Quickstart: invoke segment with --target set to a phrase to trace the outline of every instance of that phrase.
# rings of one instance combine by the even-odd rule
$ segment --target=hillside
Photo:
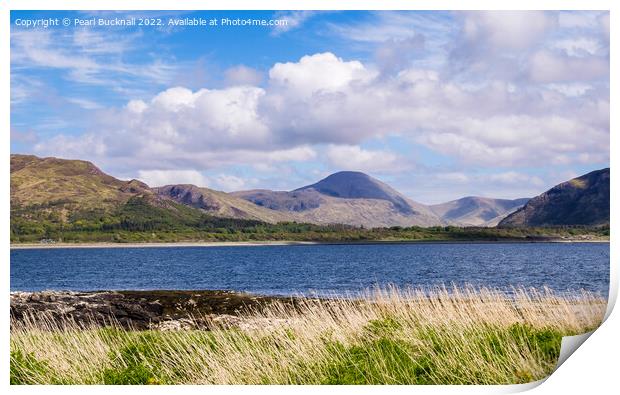
[[[90,162],[78,160],[69,160],[54,158],[40,158],[29,155],[11,155],[11,187],[10,191],[11,213],[11,238],[27,235],[40,238],[61,237],[62,232],[77,231],[107,232],[120,231],[145,231],[153,229],[181,229],[213,226],[214,221],[199,210],[159,196],[145,184],[137,180],[123,181],[106,174]]]
[[[104,173],[90,162],[78,160],[67,160],[55,158],[40,158],[29,155],[11,155],[11,187],[10,192],[11,208],[31,209],[35,211],[45,211],[59,216],[64,220],[76,212],[94,210],[102,212],[110,212],[126,202],[133,196],[149,192],[145,185],[134,180],[128,182],[119,180]]]
[[[363,173],[351,171],[343,171],[332,174],[316,183],[298,189],[293,192],[310,191],[314,190],[321,194],[333,197],[348,199],[375,199],[389,201],[400,212],[404,214],[412,214],[415,212],[405,197],[386,184]]]
[[[610,220],[610,168],[597,170],[560,184],[532,199],[522,208],[513,213],[500,222],[498,226],[503,227],[548,226],[582,225],[589,226],[609,225]]]
[[[495,226],[504,218],[521,207],[529,201],[529,198],[513,199],[497,199],[471,196],[444,203],[430,206],[431,210],[445,221],[452,225],[463,226]]]
[[[256,220],[269,223],[285,222],[298,220],[294,213],[282,212],[262,207],[246,200],[236,197],[233,195],[222,192],[187,184],[180,184],[153,188],[153,191],[163,198],[171,199],[178,203],[198,209],[213,216],[231,218]]]
[[[425,206],[407,198],[386,184],[363,173],[347,171],[335,173],[316,183],[290,191],[251,190],[231,193],[235,196],[272,210],[292,214],[301,221],[319,224],[332,224],[337,223],[357,226],[374,227],[407,226],[428,226],[443,225],[443,221]]]

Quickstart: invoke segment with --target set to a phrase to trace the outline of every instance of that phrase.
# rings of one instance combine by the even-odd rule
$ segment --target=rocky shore
[[[10,296],[10,311],[12,325],[29,321],[46,321],[52,323],[73,322],[80,326],[106,326],[114,324],[130,329],[143,330],[149,329],[166,330],[223,327],[242,327],[271,325],[275,322],[264,322],[240,317],[241,313],[251,310],[260,310],[277,301],[286,304],[297,304],[300,298],[271,297],[228,291],[199,290],[193,291],[157,290],[155,291],[111,291],[89,292],[53,291],[29,292],[12,292]]]

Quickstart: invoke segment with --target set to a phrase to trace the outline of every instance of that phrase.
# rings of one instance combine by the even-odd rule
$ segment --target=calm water
[[[390,283],[402,286],[430,286],[447,283],[482,285],[502,288],[517,285],[540,287],[547,285],[557,291],[585,289],[607,295],[609,280],[610,250],[608,243],[530,243],[526,244],[400,244],[344,245],[199,247],[52,249],[11,250],[11,290],[187,289],[223,289],[240,290],[263,294],[330,293],[354,292],[368,287]]]

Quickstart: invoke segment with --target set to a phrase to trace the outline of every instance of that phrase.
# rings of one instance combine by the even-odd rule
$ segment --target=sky
[[[610,165],[609,12],[495,11],[491,12],[439,11],[236,11],[202,12],[142,11],[129,12],[11,11],[11,152],[88,160],[116,178],[141,180],[152,186],[189,183],[224,191],[255,189],[289,190],[310,184],[336,171],[357,170],[376,177],[418,202],[432,204],[468,196],[515,198],[536,196],[560,182]],[[233,25],[237,19],[265,20],[264,26]],[[143,26],[114,26],[109,24],[129,17]],[[186,20],[206,22],[207,26],[179,26]],[[42,23],[50,18],[59,24]]]

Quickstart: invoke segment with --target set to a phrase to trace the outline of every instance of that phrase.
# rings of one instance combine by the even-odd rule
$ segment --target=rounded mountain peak
[[[329,176],[313,184],[300,188],[294,191],[313,189],[325,195],[342,198],[355,199],[380,199],[390,201],[402,212],[412,212],[411,207],[403,196],[395,190],[386,184],[364,173],[357,171],[340,171]]]

